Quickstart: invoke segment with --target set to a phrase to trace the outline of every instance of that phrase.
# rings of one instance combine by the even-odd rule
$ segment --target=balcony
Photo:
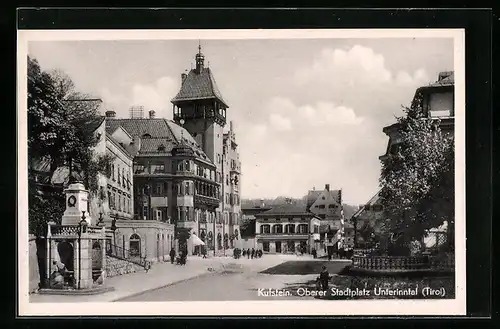
[[[168,207],[168,198],[165,196],[152,196],[151,199],[151,207],[155,208],[156,207]]]
[[[197,204],[201,204],[211,206],[218,206],[219,204],[219,200],[218,198],[205,196],[199,194],[195,194],[194,199],[194,203]]]

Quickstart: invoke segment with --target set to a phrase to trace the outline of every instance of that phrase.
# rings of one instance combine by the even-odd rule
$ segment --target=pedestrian
[[[171,259],[169,260],[171,260],[171,264],[174,264],[176,253],[175,249],[173,248],[171,248],[170,255],[169,253]]]
[[[251,253],[251,258],[253,259],[255,255],[255,251],[254,248],[252,248]]]
[[[318,258],[317,257],[317,253],[315,248],[313,248],[311,253],[312,253],[314,259]]]
[[[246,251],[244,248],[242,251],[242,256],[245,257],[246,255]]]
[[[250,250],[248,247],[247,252],[247,258],[250,259]]]
[[[205,247],[206,246],[201,246],[202,250],[202,254],[204,259],[208,258],[207,257],[207,251]]]
[[[323,265],[322,267],[322,271],[320,273],[319,280],[321,284],[321,287],[323,291],[327,291],[328,289],[328,283],[330,278],[329,273],[327,270],[326,266]]]

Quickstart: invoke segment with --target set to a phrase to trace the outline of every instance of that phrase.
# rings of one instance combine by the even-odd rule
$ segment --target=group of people
[[[187,261],[187,251],[181,249],[179,252],[179,255],[176,259],[176,252],[174,248],[172,248],[169,254],[170,256],[170,258],[171,264],[175,264],[173,263],[180,265],[185,265]]]
[[[261,258],[263,254],[262,250],[258,249],[257,250],[253,248],[251,249],[244,249],[242,250],[238,248],[235,248],[233,251],[233,256],[236,260],[237,259],[241,258],[241,256],[245,257],[245,255],[248,259]]]

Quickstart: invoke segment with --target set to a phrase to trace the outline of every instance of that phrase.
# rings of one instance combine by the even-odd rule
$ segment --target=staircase
[[[123,248],[116,245],[109,245],[106,251],[106,256],[110,257],[131,263],[146,269],[150,265],[147,261],[145,257],[140,254],[135,253]]]

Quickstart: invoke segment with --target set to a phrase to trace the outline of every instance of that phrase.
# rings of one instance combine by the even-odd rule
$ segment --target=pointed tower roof
[[[222,103],[227,107],[229,107],[223,98],[210,68],[204,66],[204,56],[201,52],[201,46],[199,46],[199,50],[195,57],[196,63],[196,68],[191,70],[183,80],[180,91],[177,94],[171,101],[174,105],[183,101],[205,99],[216,99]]]

